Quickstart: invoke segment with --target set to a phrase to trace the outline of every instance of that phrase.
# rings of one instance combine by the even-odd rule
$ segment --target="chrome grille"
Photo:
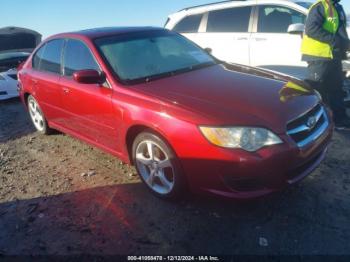
[[[311,110],[305,114],[287,124],[287,134],[296,142],[299,147],[304,147],[318,139],[321,135],[325,132],[329,125],[329,120],[324,107],[319,104]]]

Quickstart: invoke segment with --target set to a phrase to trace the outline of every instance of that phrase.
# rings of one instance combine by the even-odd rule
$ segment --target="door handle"
[[[239,41],[249,40],[248,39],[247,37],[246,37],[241,37],[236,39]]]
[[[254,38],[256,42],[257,41],[266,41],[268,39],[264,38]]]
[[[38,82],[38,80],[33,78],[31,80],[34,85],[36,85]]]
[[[66,94],[67,94],[71,91],[67,88],[63,88],[63,92]]]

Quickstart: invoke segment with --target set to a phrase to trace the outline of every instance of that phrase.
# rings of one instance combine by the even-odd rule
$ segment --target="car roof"
[[[205,4],[193,6],[181,9],[181,10],[178,11],[180,12],[186,10],[194,9],[200,7],[206,7],[208,6],[221,4],[233,2],[243,2],[247,0],[225,0],[227,1],[222,1],[216,2]]]
[[[224,9],[226,8],[242,6],[255,6],[261,4],[267,4],[286,5],[292,7],[301,12],[307,12],[308,7],[303,6],[305,5],[300,5],[300,3],[311,3],[310,0],[230,0],[222,1],[205,4],[185,8],[177,12],[173,13],[168,16],[168,19],[165,24],[165,28],[171,29],[182,19],[187,16],[191,15],[202,14],[214,10]]]
[[[232,3],[247,2],[251,2],[251,0],[228,0],[224,1],[221,1],[205,4],[188,7],[180,10],[178,12],[190,10],[202,7],[214,6],[223,4]],[[279,1],[288,2],[296,3],[301,2],[312,2],[309,0],[281,0]],[[260,0],[256,0],[256,3],[260,2],[258,1]],[[274,0],[271,0],[271,2],[274,2]]]
[[[82,36],[90,39],[94,39],[102,37],[111,36],[115,35],[133,33],[142,32],[146,32],[160,30],[166,30],[166,29],[158,27],[152,27],[148,26],[150,27],[106,27],[89,29],[73,32],[63,33],[52,36],[50,39],[53,38],[76,36]]]

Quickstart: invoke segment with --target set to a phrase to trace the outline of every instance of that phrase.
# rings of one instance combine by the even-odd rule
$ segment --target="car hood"
[[[164,103],[164,109],[169,115],[178,114],[177,110],[183,110],[201,117],[196,120],[200,119],[202,125],[236,126],[258,126],[268,128],[278,133],[285,133],[287,123],[314,107],[320,101],[313,91],[304,82],[286,75],[278,74],[271,71],[233,64],[221,64],[163,79],[135,86],[138,90],[158,98]]]
[[[42,36],[38,32],[28,29],[16,27],[5,27],[0,29],[0,53],[13,52],[20,51],[31,52],[41,41]]]

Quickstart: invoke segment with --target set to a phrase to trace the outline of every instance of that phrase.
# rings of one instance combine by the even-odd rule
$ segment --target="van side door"
[[[302,39],[301,35],[288,34],[288,27],[292,24],[300,23],[304,24],[306,17],[304,14],[291,8],[277,5],[258,5],[256,8],[258,9],[256,27],[256,32],[252,34],[250,46],[250,60],[252,66],[258,66],[288,74],[301,78],[306,77],[306,63],[301,60],[301,45]]]

